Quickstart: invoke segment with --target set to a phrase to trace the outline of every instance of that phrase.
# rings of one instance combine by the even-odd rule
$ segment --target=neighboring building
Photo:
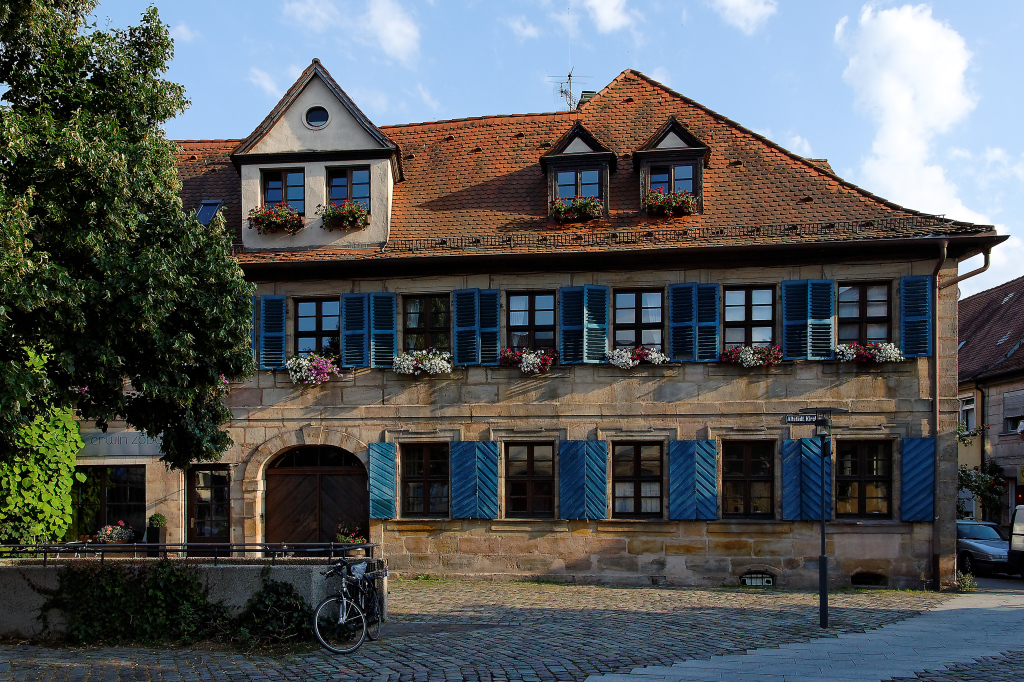
[[[1003,518],[996,520],[1009,523],[1007,512],[1014,506],[1024,504],[1024,440],[1018,432],[1024,416],[1024,286],[1024,276],[966,298],[959,302],[959,394],[961,409],[961,421],[970,429],[979,424],[989,427],[968,447],[960,445],[960,463],[970,467],[979,466],[985,460],[992,460],[1000,466],[1008,485],[1008,496]]]
[[[230,387],[232,447],[218,465],[196,465],[185,478],[166,472],[153,455],[91,453],[79,463],[119,463],[145,485],[145,512],[164,512],[171,540],[255,542],[331,540],[340,521],[366,529],[398,573],[686,584],[734,583],[750,573],[769,573],[783,585],[812,586],[817,579],[820,456],[812,425],[786,423],[786,416],[816,405],[850,409],[834,420],[834,458],[827,484],[833,498],[828,549],[837,585],[860,579],[910,587],[953,571],[956,479],[956,288],[957,263],[1004,240],[991,229],[905,209],[841,180],[823,160],[805,159],[630,69],[571,111],[375,127],[315,59],[260,126],[245,140],[183,141],[179,167],[186,207],[207,217],[221,201],[246,277],[258,286],[253,344],[262,369],[250,380]],[[284,366],[287,358],[313,350],[341,353],[345,376],[318,386],[293,385]],[[296,233],[260,234],[246,225],[249,211],[285,199],[304,212],[304,227]],[[395,354],[429,347],[454,352],[455,370],[438,376],[398,374],[391,367]],[[903,363],[839,363],[832,358],[836,342],[895,342],[907,357]],[[330,199],[360,202],[371,216],[363,230],[325,230],[315,210]],[[555,348],[560,358],[548,373],[535,376],[499,364],[500,350],[511,347]],[[651,191],[693,193],[695,215],[658,217],[642,203]],[[728,346],[781,347],[783,362],[769,368],[719,362]],[[672,362],[623,368],[605,362],[606,352],[642,346],[664,351]],[[558,222],[559,198],[596,196],[594,221]]]

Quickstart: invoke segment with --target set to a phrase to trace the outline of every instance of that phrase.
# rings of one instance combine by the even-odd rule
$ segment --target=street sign
[[[793,424],[817,424],[817,415],[813,414],[791,414],[786,416],[786,423]]]

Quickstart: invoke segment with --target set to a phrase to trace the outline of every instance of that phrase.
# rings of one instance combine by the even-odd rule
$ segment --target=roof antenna
[[[564,80],[556,76],[549,76],[549,80],[558,85],[558,96],[564,99],[569,111],[574,111],[579,103],[579,97],[575,95],[573,91],[574,67],[572,66],[571,49],[571,32],[572,28],[571,9],[571,3],[568,3],[566,13],[567,41],[570,70]],[[580,76],[576,79],[589,79],[591,76]]]

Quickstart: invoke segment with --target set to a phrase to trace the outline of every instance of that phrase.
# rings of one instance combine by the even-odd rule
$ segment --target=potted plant
[[[572,199],[556,199],[551,202],[550,212],[557,222],[576,222],[602,218],[604,210],[603,204],[599,198],[593,196],[587,197],[577,196]]]
[[[846,344],[840,344],[835,347],[834,352],[836,360],[843,362],[855,361],[860,363],[871,362],[879,363],[888,362],[901,362],[905,360],[899,347],[892,343],[869,343],[862,345],[856,342]]]
[[[346,523],[342,523],[337,526],[335,541],[339,543],[352,544],[367,544],[366,537],[359,535],[359,529]],[[365,548],[352,548],[344,551],[347,556],[365,556]]]
[[[698,207],[698,200],[692,193],[684,191],[680,192],[665,192],[660,187],[645,193],[643,204],[646,211],[650,216],[679,216],[696,215]]]
[[[615,349],[610,352],[606,353],[606,361],[613,365],[624,369],[628,369],[636,366],[641,363],[650,364],[664,364],[670,362],[670,358],[665,354],[655,349],[642,346],[634,348],[623,348]]]
[[[110,544],[125,544],[134,539],[134,532],[131,527],[125,524],[123,520],[119,520],[116,525],[108,525],[99,529],[96,534],[96,541],[101,543]]]
[[[719,361],[726,364],[737,364],[747,368],[761,366],[770,367],[782,362],[782,352],[780,347],[776,345],[758,347],[742,346],[732,346],[721,353]]]
[[[300,383],[308,385],[318,385],[324,383],[330,379],[332,375],[342,377],[342,373],[336,364],[334,358],[311,353],[305,356],[295,356],[289,359],[286,364],[290,379],[294,383]]]
[[[155,513],[149,517],[145,535],[145,542],[148,544],[157,544],[162,545],[167,543],[167,519],[162,513]],[[155,549],[149,549],[146,554],[152,557],[159,556],[159,551]]]
[[[396,373],[418,375],[422,372],[433,375],[453,372],[452,354],[448,352],[432,349],[418,350],[393,357],[392,368]]]
[[[342,229],[346,231],[356,230],[365,228],[369,223],[370,217],[368,211],[361,203],[350,200],[345,200],[341,202],[331,202],[325,206],[317,205],[316,215],[322,219],[322,227],[327,230]]]
[[[506,348],[500,353],[499,362],[500,366],[517,367],[525,374],[542,374],[547,373],[551,366],[557,359],[557,352],[553,349],[544,349],[536,351],[525,348]]]
[[[284,232],[288,234],[295,234],[304,227],[303,216],[296,211],[286,202],[281,202],[271,206],[265,205],[251,209],[248,216],[248,225],[250,229],[255,229],[261,234]]]

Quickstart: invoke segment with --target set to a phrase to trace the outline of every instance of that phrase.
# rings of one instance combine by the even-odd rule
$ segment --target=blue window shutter
[[[368,365],[369,317],[367,312],[368,304],[368,294],[343,294],[341,302],[342,315],[341,352],[342,367],[364,367]]]
[[[901,521],[908,522],[933,521],[934,516],[933,507],[935,440],[931,438],[903,438],[902,442],[901,467]]]
[[[480,365],[497,365],[500,353],[500,320],[501,298],[499,290],[492,289],[479,291],[479,305],[480,327],[479,331]]]
[[[821,470],[822,462],[820,440],[816,437],[801,439],[800,489],[801,495],[801,519],[813,521],[821,519],[822,492],[821,485]],[[831,499],[831,459],[825,462],[825,489],[824,494],[827,500],[826,512],[830,519],[832,506]]]
[[[266,295],[261,297],[261,322],[260,369],[266,370],[284,368],[286,360],[285,345],[286,303],[286,297],[278,295]]]
[[[808,356],[808,282],[804,280],[782,281],[783,355],[784,360],[802,359]]]
[[[476,443],[477,510],[476,518],[497,519],[499,515],[498,494],[498,441],[482,441]]]
[[[474,518],[477,508],[476,449],[476,443],[472,441],[455,441],[450,444],[451,511],[451,518]]]
[[[607,459],[608,445],[607,441],[586,441],[585,449],[586,471],[585,479],[586,513],[586,518],[593,519],[603,519],[607,517]]]
[[[397,299],[394,293],[369,293],[369,366],[374,367],[392,367],[393,359],[397,352]]]
[[[559,517],[565,519],[606,519],[607,501],[607,441],[561,441],[559,448]]]
[[[257,346],[259,318],[259,296],[251,296],[252,314],[252,325],[250,335],[250,345],[253,359],[258,361]]]
[[[460,365],[478,364],[480,360],[479,335],[479,289],[464,289],[454,291],[452,295],[453,305],[454,333],[454,365]]]
[[[559,363],[564,364],[577,364],[583,361],[584,292],[583,287],[564,287],[559,289],[559,309],[560,321],[559,328],[560,336]]]
[[[791,521],[801,520],[802,516],[801,509],[801,461],[802,441],[798,439],[788,439],[783,442],[782,459],[782,520]]]
[[[712,520],[717,518],[717,468],[716,443],[712,440],[687,440],[683,441],[670,441],[669,446],[669,518],[673,520]]]
[[[584,348],[583,363],[604,363],[608,347],[608,316],[609,290],[608,286],[584,285],[584,326],[583,330]]]
[[[368,481],[370,508],[370,518],[379,519],[393,519],[396,515],[396,448],[394,443],[369,443],[369,454]]]
[[[808,359],[821,360],[830,359],[833,355],[835,343],[835,329],[833,321],[835,314],[835,291],[834,282],[830,280],[808,280],[808,314],[807,325],[808,329],[807,354]]]
[[[668,286],[669,340],[669,354],[672,359],[682,361],[692,361],[696,360],[697,300],[696,291],[697,285],[693,283],[681,283]]]
[[[451,443],[450,449],[451,495],[451,518],[495,519],[498,515],[498,446],[496,442],[457,441]]]
[[[719,288],[717,284],[699,284],[697,288],[696,314],[697,322],[697,337],[696,360],[703,362],[716,362],[719,358]]]
[[[932,333],[933,301],[932,291],[933,277],[927,276],[909,276],[901,278],[900,295],[901,350],[905,357],[927,357],[932,355]]]

